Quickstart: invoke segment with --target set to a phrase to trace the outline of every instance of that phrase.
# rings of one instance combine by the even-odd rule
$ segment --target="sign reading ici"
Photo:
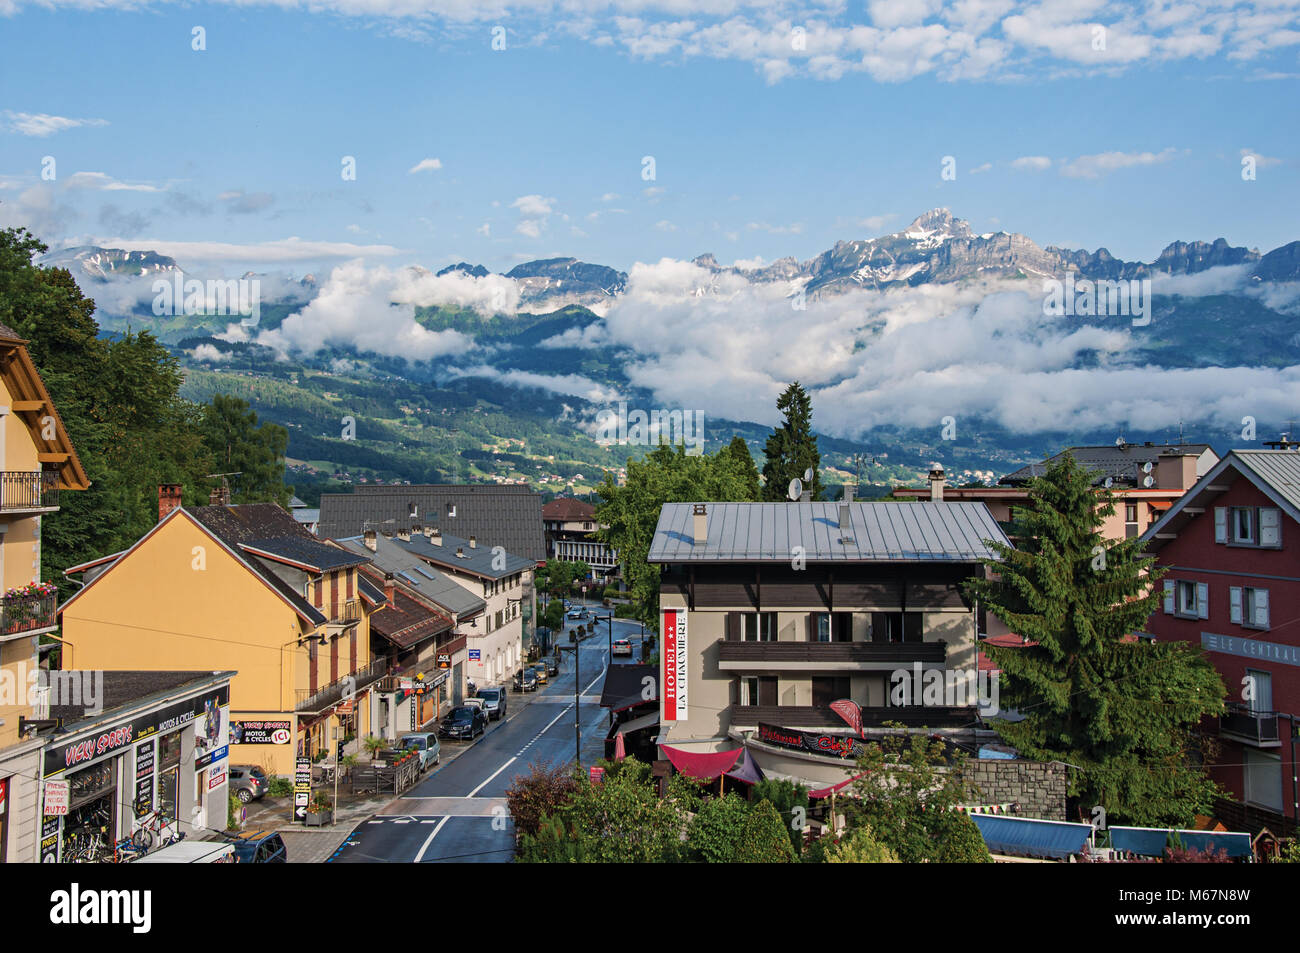
[[[663,707],[661,718],[665,721],[685,720],[687,716],[688,649],[687,640],[687,612],[680,610],[665,610],[663,616],[663,640],[662,663]]]

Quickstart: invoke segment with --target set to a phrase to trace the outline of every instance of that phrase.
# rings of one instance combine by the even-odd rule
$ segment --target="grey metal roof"
[[[379,535],[376,541],[376,551],[372,553],[365,547],[363,538],[359,536],[333,541],[351,552],[369,557],[373,566],[382,572],[400,574],[404,583],[415,586],[416,591],[460,618],[486,609],[486,601],[475,595],[394,541]]]
[[[1043,476],[1049,467],[1069,453],[1081,467],[1098,471],[1094,483],[1102,483],[1107,476],[1117,483],[1140,484],[1143,474],[1139,468],[1146,463],[1155,464],[1161,454],[1178,454],[1200,456],[1212,448],[1207,444],[1127,444],[1123,445],[1084,446],[1068,448],[1039,463],[1030,464],[1004,476],[998,481],[999,485],[1022,485],[1037,477]]]
[[[511,553],[507,549],[501,568],[494,567],[493,547],[484,543],[480,538],[472,548],[468,539],[443,533],[440,544],[436,544],[423,535],[413,536],[408,540],[394,539],[394,543],[420,558],[455,571],[465,572],[493,579],[500,579],[535,567],[537,561]]]
[[[694,503],[670,503],[663,505],[647,559],[653,563],[709,561],[790,561],[800,546],[807,562],[910,561],[972,561],[996,557],[987,540],[1009,545],[1007,538],[983,502],[918,502],[914,503],[858,502],[848,504],[851,518],[847,533],[839,527],[840,502],[732,503],[707,503],[707,538],[703,547],[693,544]]]
[[[358,486],[352,493],[322,493],[318,534],[323,538],[337,539],[359,535],[366,529],[390,531],[408,530],[415,524],[438,526],[443,532],[464,537],[475,536],[480,545],[501,545],[508,551],[535,561],[546,559],[541,496],[524,485],[468,484]],[[454,517],[448,510],[454,506]]]

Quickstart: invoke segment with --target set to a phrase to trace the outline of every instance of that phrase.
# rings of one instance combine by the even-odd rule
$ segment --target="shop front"
[[[104,675],[109,698],[122,697],[112,686],[144,693],[104,711],[66,723],[47,738],[43,756],[42,795],[43,809],[39,852],[41,863],[108,859],[115,844],[141,827],[149,829],[154,844],[182,832],[189,834],[225,826],[229,729],[229,674],[110,672]]]

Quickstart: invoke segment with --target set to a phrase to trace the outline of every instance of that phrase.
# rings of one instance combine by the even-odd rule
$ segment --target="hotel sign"
[[[687,612],[680,610],[665,610],[663,616],[662,684],[663,688],[663,708],[661,717],[663,721],[685,720],[687,716],[688,649],[687,634]]]
[[[1201,632],[1202,648],[1209,651],[1260,661],[1272,662],[1300,667],[1300,646],[1287,645],[1259,640],[1220,635],[1206,632]]]

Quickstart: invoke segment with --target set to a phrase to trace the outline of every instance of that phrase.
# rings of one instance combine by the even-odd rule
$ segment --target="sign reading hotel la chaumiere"
[[[120,753],[138,741],[175,730],[192,722],[209,708],[229,706],[229,687],[223,686],[218,689],[154,711],[98,732],[89,733],[47,748],[44,755],[44,776],[49,777],[64,771],[78,768],[99,759]]]
[[[814,753],[856,759],[866,751],[864,743],[849,736],[813,733],[777,727],[759,722],[758,728],[758,740],[766,744]]]
[[[663,637],[662,666],[663,703],[662,720],[667,721],[685,720],[687,716],[687,670],[688,656],[686,611],[678,610],[664,610],[662,631]]]

